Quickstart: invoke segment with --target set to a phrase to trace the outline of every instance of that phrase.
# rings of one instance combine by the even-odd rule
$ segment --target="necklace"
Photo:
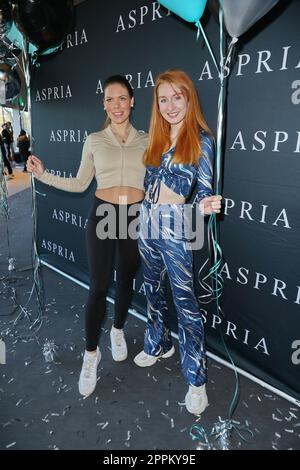
[[[132,127],[130,123],[130,125],[129,128],[126,130],[124,134],[121,134],[115,131],[111,125],[111,129],[113,133],[116,137],[119,142],[120,140],[122,144],[125,144],[127,140]]]

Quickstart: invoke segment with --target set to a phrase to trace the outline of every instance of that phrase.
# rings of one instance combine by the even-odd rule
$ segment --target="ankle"
[[[200,386],[195,386],[190,384],[189,387],[189,391],[193,392],[191,393],[199,394],[203,393],[206,389],[206,385],[204,384]]]
[[[123,328],[116,328],[113,324],[112,328],[112,332],[116,333],[120,333],[123,332]]]
[[[85,350],[85,354],[89,356],[96,356],[97,354],[97,349],[92,351]]]

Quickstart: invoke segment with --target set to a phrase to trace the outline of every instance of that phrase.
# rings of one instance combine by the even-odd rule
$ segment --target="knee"
[[[140,256],[136,258],[132,259],[126,268],[120,269],[120,271],[117,271],[117,278],[119,278],[122,282],[126,282],[126,280],[129,280],[129,282],[132,282],[136,274],[138,269],[140,266]]]
[[[94,300],[97,301],[99,301],[106,298],[108,287],[107,285],[99,284],[91,284],[89,293],[89,297]]]
[[[122,272],[117,271],[116,280],[117,285],[121,287],[128,288],[132,288],[133,284],[133,281],[139,265],[137,264],[131,264],[129,269],[125,272],[123,269]]]

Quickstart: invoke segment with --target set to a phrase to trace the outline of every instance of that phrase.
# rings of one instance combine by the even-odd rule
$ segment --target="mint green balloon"
[[[206,6],[207,0],[159,0],[159,3],[180,17],[189,22],[197,23],[202,16],[204,12]]]
[[[24,50],[24,44],[23,37],[21,33],[16,26],[14,22],[13,22],[9,32],[6,33],[6,37],[18,48],[21,50]]]

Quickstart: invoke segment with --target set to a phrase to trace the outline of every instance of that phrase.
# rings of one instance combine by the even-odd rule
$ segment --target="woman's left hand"
[[[202,199],[200,203],[200,210],[202,214],[206,215],[210,215],[213,213],[220,213],[221,211],[221,204],[222,196],[218,195],[213,195],[215,196],[208,196]]]

